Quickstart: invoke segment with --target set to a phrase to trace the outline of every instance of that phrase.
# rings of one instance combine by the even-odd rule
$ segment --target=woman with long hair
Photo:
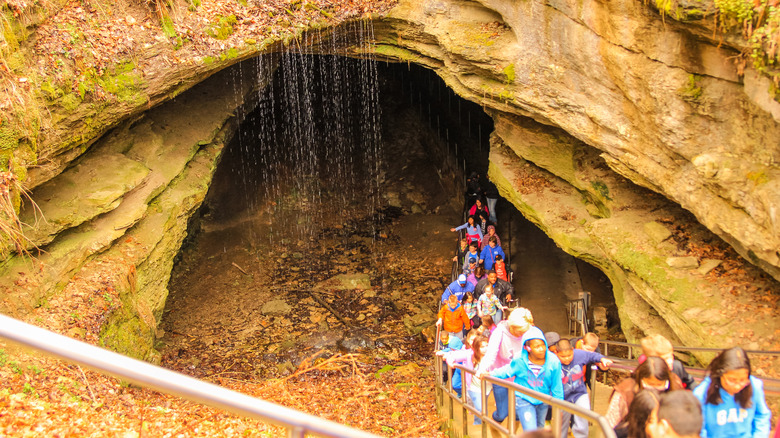
[[[632,376],[623,380],[614,387],[605,417],[610,426],[614,428],[627,414],[630,406],[636,394],[643,389],[653,389],[660,392],[682,389],[679,378],[670,371],[665,361],[659,357],[651,356],[636,368]]]
[[[647,438],[646,430],[646,423],[652,411],[659,406],[659,393],[653,389],[644,389],[636,394],[629,407],[627,415],[614,429],[618,438]]]
[[[710,438],[735,437],[765,438],[769,436],[771,413],[766,404],[763,389],[763,382],[751,375],[751,364],[743,348],[735,347],[722,351],[708,366],[708,376],[695,388],[693,393],[700,401],[703,409],[704,423],[701,436]]]

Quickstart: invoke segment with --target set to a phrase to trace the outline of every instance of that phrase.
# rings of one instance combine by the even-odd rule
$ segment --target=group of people
[[[496,404],[491,418],[500,424],[508,415],[508,389],[499,385],[486,384],[483,391],[482,379],[487,376],[513,382],[520,386],[590,409],[586,377],[593,365],[607,371],[613,362],[598,351],[599,337],[591,332],[578,339],[567,340],[552,332],[544,333],[535,325],[531,311],[523,307],[509,308],[518,301],[504,262],[505,257],[488,207],[475,192],[474,201],[466,223],[450,230],[466,229],[455,258],[462,267],[462,273],[443,291],[437,323],[439,330],[437,354],[451,367],[460,364],[475,371],[462,376],[459,369],[452,372],[452,387],[460,397],[465,388],[468,402],[480,411],[491,390]],[[605,417],[619,437],[639,438],[682,437],[769,437],[771,414],[764,399],[762,380],[752,377],[750,360],[740,347],[725,350],[709,365],[709,376],[697,385],[679,360],[675,359],[671,342],[659,335],[651,335],[641,340],[643,352],[640,363],[631,376],[615,386]],[[550,405],[516,390],[515,395],[516,416],[525,433],[544,428]],[[561,436],[568,436],[570,426],[573,437],[582,438],[589,436],[588,420],[563,411]],[[479,416],[473,422],[480,425]]]
[[[641,340],[643,352],[639,365],[629,377],[615,385],[605,417],[619,437],[639,438],[688,437],[720,438],[735,437],[768,438],[770,433],[771,413],[765,401],[762,381],[753,376],[749,358],[743,349],[736,347],[724,350],[709,364],[707,377],[697,385],[678,359],[674,358],[672,344],[661,335],[651,335]],[[598,352],[599,337],[591,332],[581,338],[567,340],[552,332],[544,333],[535,325],[531,311],[520,306],[512,310],[507,319],[495,323],[491,320],[463,336],[461,330],[469,327],[467,318],[456,331],[449,331],[447,326],[440,332],[437,356],[441,356],[448,366],[462,365],[475,371],[464,376],[457,369],[453,372],[452,387],[460,397],[465,387],[468,402],[479,411],[492,390],[496,406],[491,415],[493,420],[500,423],[508,416],[508,389],[498,385],[486,384],[484,395],[481,380],[486,376],[513,382],[522,387],[590,409],[586,376],[587,371],[593,364],[606,371],[613,362]],[[516,390],[514,399],[516,416],[525,432],[544,428],[550,406],[535,398]],[[570,426],[573,437],[582,438],[589,436],[588,419],[563,411],[561,436],[568,437]],[[448,302],[454,301],[455,294],[449,294]],[[480,418],[475,416],[474,423],[481,424]]]

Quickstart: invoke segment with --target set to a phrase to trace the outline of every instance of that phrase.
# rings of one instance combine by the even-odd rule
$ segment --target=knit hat
[[[548,345],[548,347],[556,345],[560,340],[561,339],[560,335],[556,332],[545,332],[544,336]]]
[[[467,278],[465,274],[460,274],[458,278],[458,283],[461,284],[465,284],[467,280]]]

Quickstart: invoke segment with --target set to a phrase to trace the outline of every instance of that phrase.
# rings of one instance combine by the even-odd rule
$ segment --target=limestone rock
[[[31,195],[36,201],[35,205],[28,203],[20,214],[20,219],[28,225],[26,235],[30,240],[28,249],[34,245],[39,247],[48,244],[61,231],[81,224],[118,206],[124,195],[137,186],[149,175],[150,171],[146,166],[121,154],[115,153],[105,153],[88,157],[77,165],[37,188]],[[100,172],[100,168],[112,170],[108,172]],[[31,227],[37,223],[38,227]]]
[[[511,144],[516,153],[568,182],[583,194],[590,214],[605,218],[614,212],[612,188],[601,179],[586,179],[578,174],[579,148],[583,144],[596,148],[609,168],[635,183],[664,195],[693,213],[701,223],[732,245],[744,257],[780,280],[780,221],[776,220],[780,194],[780,173],[774,165],[780,156],[780,104],[767,93],[766,79],[747,68],[744,86],[729,58],[745,49],[732,40],[724,44],[699,26],[667,26],[661,16],[638,1],[587,2],[586,8],[563,2],[483,0],[462,9],[455,0],[437,2],[447,14],[429,14],[414,0],[401,0],[387,21],[377,27],[377,54],[405,62],[413,61],[435,70],[458,94],[484,106],[494,119],[497,133],[504,138],[515,136],[514,130],[524,131],[525,141]],[[498,31],[487,32],[486,23],[499,23]],[[553,134],[559,130],[571,137]]]
[[[705,275],[720,265],[722,262],[721,260],[711,259],[703,259],[701,264],[697,270],[698,274]]]
[[[699,265],[698,260],[694,257],[688,256],[686,257],[669,257],[665,260],[667,265],[673,268],[682,269],[686,269],[697,268]]]
[[[663,225],[657,222],[653,221],[652,222],[648,222],[643,225],[644,232],[656,243],[660,243],[672,236],[672,232]]]

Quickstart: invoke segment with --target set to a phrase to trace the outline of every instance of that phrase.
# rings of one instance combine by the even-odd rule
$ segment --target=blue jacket
[[[564,397],[562,381],[561,363],[555,354],[546,349],[545,363],[538,375],[534,375],[529,366],[530,362],[527,349],[523,348],[520,355],[515,355],[511,363],[491,372],[491,376],[502,379],[506,379],[515,376],[514,382],[520,386],[540,392],[560,399]],[[534,326],[522,337],[522,345],[532,339],[540,339],[547,344],[542,332],[539,328]],[[534,405],[542,404],[542,401],[515,391],[516,397],[521,398]]]
[[[500,246],[496,246],[492,248],[489,245],[484,247],[480,255],[480,260],[484,260],[484,268],[486,271],[492,269],[495,262],[495,255],[501,255],[502,259],[506,259],[505,254]]]
[[[719,392],[723,403],[716,405],[706,404],[706,395],[711,382],[710,377],[705,378],[692,392],[699,400],[703,408],[703,416],[704,422],[701,433],[701,437],[708,438],[768,438],[770,431],[770,425],[771,413],[766,404],[763,388],[763,381],[750,375],[750,383],[753,389],[752,404],[747,410],[740,407],[733,397],[721,388]]]
[[[458,297],[458,301],[461,302],[463,297],[467,291],[473,293],[475,286],[471,283],[467,281],[465,285],[461,286],[456,280],[449,285],[445,290],[442,296],[441,302],[446,303],[450,295],[455,295]]]
[[[573,403],[582,395],[587,394],[585,379],[585,374],[587,367],[591,364],[599,362],[604,356],[598,353],[577,349],[573,349],[573,361],[568,365],[562,365],[562,380],[564,396],[566,401]]]
[[[464,345],[462,341],[458,338],[450,334],[447,346],[443,346],[439,340],[439,345],[442,351],[446,352],[463,349]],[[453,389],[457,389],[462,388],[462,384],[461,371],[457,369],[453,370],[452,383]],[[446,368],[444,370],[446,373]]]

